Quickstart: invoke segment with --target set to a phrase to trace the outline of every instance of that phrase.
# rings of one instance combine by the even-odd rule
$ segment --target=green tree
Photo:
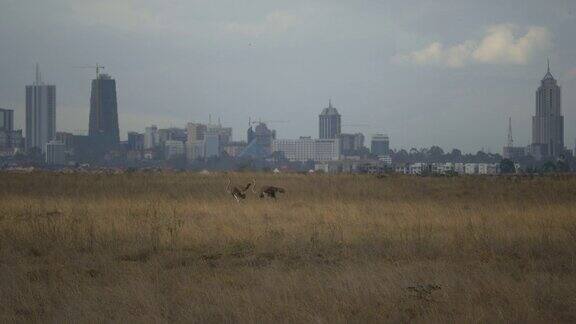
[[[500,162],[500,169],[501,173],[506,174],[515,173],[515,166],[513,161],[509,159],[502,159]]]

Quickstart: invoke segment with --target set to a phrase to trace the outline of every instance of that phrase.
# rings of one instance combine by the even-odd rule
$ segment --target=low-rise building
[[[458,163],[454,163],[454,171],[459,174],[464,174],[465,172],[465,165],[464,163],[456,162]]]
[[[478,173],[484,175],[492,175],[499,174],[500,172],[500,168],[499,164],[495,163],[479,163],[478,166]]]
[[[305,162],[311,160],[316,162],[333,161],[339,160],[340,156],[340,144],[339,139],[313,139],[309,137],[302,137],[299,139],[278,139],[272,141],[272,152],[283,152],[286,158],[291,161],[296,161]]]
[[[378,157],[378,160],[384,163],[384,164],[389,166],[392,165],[392,159],[390,155],[383,155]]]
[[[477,174],[478,172],[478,164],[476,163],[466,163],[464,167],[465,169],[465,174]]]
[[[185,149],[184,142],[177,140],[166,140],[164,143],[164,147],[165,159],[170,159],[181,156],[185,156]]]
[[[65,153],[66,147],[64,143],[56,140],[52,140],[46,144],[45,150],[46,152],[45,160],[47,164],[52,165],[64,165],[66,162],[66,157]]]

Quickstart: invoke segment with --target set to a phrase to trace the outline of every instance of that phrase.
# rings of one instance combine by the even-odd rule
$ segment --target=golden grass
[[[347,175],[330,176],[231,174],[238,185],[257,176],[259,183],[275,184],[288,189],[276,202],[260,200],[253,193],[240,205],[224,192],[226,176],[182,173],[138,173],[119,175],[104,175],[35,173],[31,174],[0,174],[0,321],[87,322],[351,322],[576,322],[576,178],[549,178],[519,179],[467,177],[454,178],[376,177]]]

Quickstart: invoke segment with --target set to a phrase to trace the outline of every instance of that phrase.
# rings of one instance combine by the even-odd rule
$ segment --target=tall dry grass
[[[64,322],[347,322],[576,322],[576,178],[543,178],[512,180],[504,178],[418,178],[395,176],[382,179],[354,175],[325,176],[245,174],[230,174],[238,184],[257,176],[259,182],[282,186],[288,190],[277,202],[261,200],[252,194],[240,205],[224,192],[227,175],[201,175],[185,173],[137,173],[121,175],[104,175],[35,173],[31,174],[0,174],[0,318],[2,322],[24,321]]]

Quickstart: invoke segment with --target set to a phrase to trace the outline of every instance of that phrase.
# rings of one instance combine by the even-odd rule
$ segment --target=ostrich
[[[248,191],[252,184],[253,183],[249,183],[243,188],[239,188],[236,186],[230,188],[231,183],[231,179],[229,178],[228,177],[228,182],[225,190],[235,198],[238,203],[240,202],[240,199],[245,199],[246,197],[246,191]]]
[[[255,179],[253,179],[254,187],[253,185],[252,191],[255,193],[259,194],[259,198],[263,198],[267,197],[276,199],[276,194],[279,193],[285,193],[285,189],[280,187],[272,186],[263,186],[261,187],[259,192],[256,192],[254,189],[256,183]]]

